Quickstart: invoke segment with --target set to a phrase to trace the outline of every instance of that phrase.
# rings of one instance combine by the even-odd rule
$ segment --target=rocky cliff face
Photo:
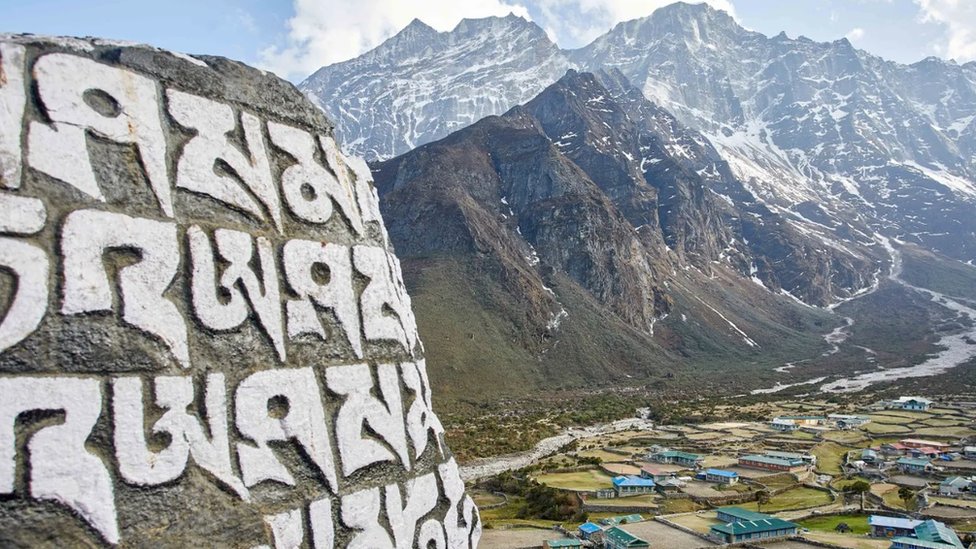
[[[619,73],[596,75],[571,71],[528,103],[373,167],[392,242],[407,262],[426,270],[446,261],[473,265],[464,276],[475,287],[501,286],[515,306],[496,296],[484,297],[483,308],[515,319],[514,339],[539,360],[557,344],[575,349],[570,355],[586,364],[598,350],[575,348],[567,329],[580,329],[576,319],[603,310],[617,320],[602,324],[589,338],[619,337],[633,329],[645,348],[624,360],[640,363],[646,355],[690,352],[684,341],[654,339],[655,323],[671,314],[676,301],[703,312],[701,324],[724,334],[732,326],[732,345],[750,348],[760,345],[728,318],[744,314],[744,305],[713,293],[717,278],[738,277],[730,292],[749,294],[759,291],[781,293],[825,305],[870,285],[877,251],[865,245],[851,245],[848,249],[824,251],[817,239],[796,230],[778,214],[761,203],[733,175],[709,142],[636,92]],[[766,322],[785,314],[791,300],[764,303]],[[425,287],[424,276],[409,269],[411,279],[438,300],[444,288]],[[566,305],[575,288],[585,293],[591,303]]]
[[[648,331],[657,317],[667,313],[667,304],[657,286],[650,253],[628,221],[586,173],[560,153],[559,149],[546,135],[535,118],[519,107],[500,117],[490,117],[447,138],[376,166],[374,173],[394,244],[406,256],[449,254],[477,256],[491,266],[484,271],[500,277],[509,290],[525,300],[534,331],[541,333],[557,328],[565,312],[544,280],[545,267],[563,272],[628,323]]]

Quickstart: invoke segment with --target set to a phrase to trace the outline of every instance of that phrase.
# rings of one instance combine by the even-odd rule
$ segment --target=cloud
[[[287,35],[284,45],[267,47],[259,53],[259,66],[285,78],[304,77],[323,66],[352,58],[374,47],[410,23],[414,18],[418,18],[437,30],[450,30],[463,18],[475,18],[506,15],[512,13],[528,18],[528,11],[523,5],[502,0],[369,0],[352,2],[340,0],[293,0],[294,14],[287,22]]]
[[[578,47],[586,44],[607,31],[615,24],[619,22],[648,16],[656,9],[672,3],[676,0],[537,0],[533,2],[541,14],[542,23],[550,36],[563,47]],[[691,3],[706,3],[717,9],[723,10],[735,17],[734,7],[731,0],[687,0]]]
[[[863,38],[865,34],[865,30],[860,27],[855,27],[848,32],[845,36],[849,41],[854,42],[859,40]]]
[[[235,15],[238,26],[249,33],[253,34],[259,31],[256,21],[250,13],[242,9],[238,8],[235,12]]]
[[[923,22],[931,22],[943,25],[945,29],[944,42],[934,46],[934,50],[938,53],[962,62],[976,60],[976,3],[972,0],[914,0],[920,9],[920,14]]]

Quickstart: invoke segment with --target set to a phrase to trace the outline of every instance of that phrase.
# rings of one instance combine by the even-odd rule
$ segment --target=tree
[[[771,499],[771,494],[766,490],[758,490],[755,494],[757,504],[757,508],[761,513],[762,506],[769,503]]]
[[[906,510],[912,510],[909,506],[916,496],[916,492],[910,488],[906,486],[901,486],[898,491],[898,496],[904,503]]]
[[[858,495],[860,499],[860,509],[862,513],[864,510],[864,504],[865,494],[869,491],[871,487],[870,483],[864,480],[858,480],[847,486],[846,491],[852,494]]]

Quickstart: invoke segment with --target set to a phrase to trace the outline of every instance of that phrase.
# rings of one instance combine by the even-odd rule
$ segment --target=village
[[[472,494],[479,505],[485,529],[482,545],[489,548],[642,548],[691,549],[732,546],[789,549],[820,547],[855,549],[957,549],[971,546],[976,537],[976,403],[957,400],[934,401],[921,397],[905,396],[861,407],[843,406],[822,402],[778,403],[766,421],[734,421],[679,425],[648,425],[582,438],[519,471],[491,479],[481,479]],[[552,508],[533,515],[526,510],[543,497],[553,498]],[[513,482],[527,488],[505,491]],[[567,518],[553,516],[557,507]]]

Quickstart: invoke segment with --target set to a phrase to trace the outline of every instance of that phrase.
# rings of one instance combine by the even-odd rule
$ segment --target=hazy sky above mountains
[[[143,42],[178,51],[223,55],[267,68],[297,82],[321,66],[351,58],[375,46],[417,17],[441,32],[452,29],[461,18],[516,13],[539,24],[563,48],[581,47],[619,22],[644,16],[672,0],[211,0],[204,2],[193,0],[29,0],[0,0],[0,31],[46,34],[89,35]],[[964,61],[976,60],[976,0],[706,0],[711,6],[731,12],[743,26],[771,36],[785,30],[790,37],[801,35],[826,42],[847,36],[857,47],[895,61],[910,63],[932,55]]]

